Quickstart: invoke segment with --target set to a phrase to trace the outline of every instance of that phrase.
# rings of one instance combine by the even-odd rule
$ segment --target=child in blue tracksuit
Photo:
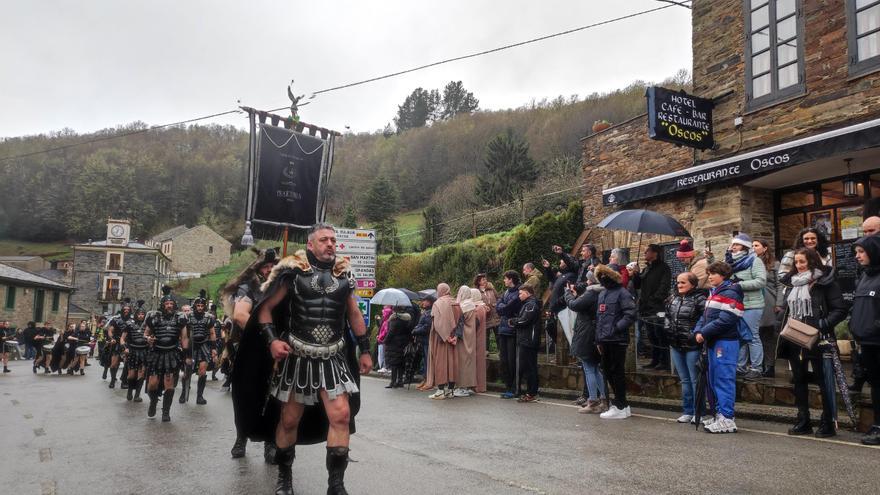
[[[703,421],[705,431],[712,433],[733,433],[737,431],[734,419],[734,408],[736,389],[736,369],[740,335],[738,327],[744,312],[743,293],[740,287],[729,280],[732,275],[732,268],[725,262],[715,262],[707,267],[708,281],[711,288],[704,312],[694,330],[696,341],[701,344],[705,343],[708,353],[708,385],[715,402],[716,416]]]

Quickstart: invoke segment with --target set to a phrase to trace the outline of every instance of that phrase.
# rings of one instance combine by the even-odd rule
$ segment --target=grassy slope
[[[404,252],[408,252],[415,251],[421,244],[421,231],[424,227],[424,221],[422,215],[422,209],[398,214],[396,218],[398,226],[398,234],[400,237]]]
[[[57,259],[71,259],[73,255],[72,248],[68,244],[60,242],[48,243],[37,243],[17,240],[3,239],[0,242],[0,255],[7,256],[15,256],[30,255],[41,256],[50,261]]]

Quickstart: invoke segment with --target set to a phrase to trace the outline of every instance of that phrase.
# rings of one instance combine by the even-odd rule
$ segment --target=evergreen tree
[[[347,228],[357,228],[357,216],[355,208],[352,204],[348,204],[345,209],[344,216],[342,222],[342,227]]]
[[[397,222],[392,218],[387,218],[375,224],[377,239],[377,250],[379,254],[399,254],[402,250],[401,242],[398,233]]]
[[[370,222],[377,223],[393,217],[398,211],[399,193],[394,183],[384,175],[378,175],[372,181],[361,204],[361,215]]]
[[[398,134],[409,129],[422,127],[437,119],[437,113],[440,102],[440,93],[436,90],[432,90],[428,91],[420,87],[414,90],[404,101],[402,105],[398,106],[397,116],[394,120]]]
[[[508,128],[507,132],[499,135],[489,142],[487,147],[483,173],[479,175],[475,193],[484,202],[491,205],[500,204],[521,198],[527,186],[537,178],[537,167],[534,161],[529,155],[529,144],[515,136],[512,129]]]
[[[469,114],[475,112],[478,108],[479,100],[475,98],[472,92],[465,90],[461,81],[450,81],[444,88],[441,104],[440,120],[449,120],[460,114]]]

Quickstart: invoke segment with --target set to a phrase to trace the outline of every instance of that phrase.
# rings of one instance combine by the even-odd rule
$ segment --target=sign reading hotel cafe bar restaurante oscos
[[[702,150],[712,148],[714,143],[712,128],[712,112],[714,105],[712,100],[691,96],[682,91],[673,91],[660,87],[650,87],[647,91],[647,106],[649,138],[690,147]]]

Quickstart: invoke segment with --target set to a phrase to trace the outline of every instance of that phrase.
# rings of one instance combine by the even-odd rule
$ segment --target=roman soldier
[[[123,352],[123,348],[120,342],[121,337],[128,325],[133,324],[133,310],[130,298],[125,298],[119,314],[112,318],[107,324],[105,337],[106,341],[103,358],[104,370],[103,379],[106,379],[107,369],[109,366],[111,378],[109,388],[115,388],[119,363]]]
[[[363,317],[354,298],[355,280],[351,274],[348,259],[336,257],[336,230],[328,224],[319,224],[310,229],[306,251],[300,251],[282,261],[271,271],[263,300],[255,309],[242,338],[232,387],[247,387],[238,395],[233,395],[234,406],[246,419],[247,433],[254,438],[276,439],[278,472],[275,495],[292,495],[292,468],[296,444],[327,442],[328,495],[346,494],[343,477],[348,464],[349,436],[354,430],[354,417],[359,409],[359,371],[366,374],[373,366]],[[272,374],[271,384],[264,379]],[[359,359],[354,349],[360,347]]]
[[[142,402],[141,391],[145,374],[147,355],[147,340],[144,333],[145,329],[147,312],[144,306],[145,301],[138,299],[133,324],[126,326],[126,330],[121,337],[121,343],[124,349],[124,354],[127,373],[126,379],[128,382],[127,401]]]
[[[239,344],[243,330],[251,316],[252,310],[262,299],[263,293],[261,285],[265,282],[277,261],[275,248],[262,251],[255,250],[257,257],[250,265],[224,287],[221,296],[226,305],[225,310],[226,315],[231,318],[224,351],[223,366],[226,379],[221,389],[229,390],[235,371]],[[246,453],[247,437],[243,432],[245,418],[239,414],[239,409],[234,408],[234,417],[236,429],[236,439],[231,451],[232,458],[243,458]],[[264,444],[264,461],[270,464],[275,464],[275,452],[271,437]],[[240,391],[232,388],[232,394],[234,398]],[[246,389],[249,385],[243,385]]]
[[[192,371],[194,367],[198,375],[196,404],[203,405],[207,403],[203,396],[207,378],[206,372],[209,363],[213,362],[216,356],[216,334],[215,327],[216,319],[206,311],[208,305],[206,291],[202,289],[198,297],[192,302],[192,311],[187,318],[187,327],[191,339],[192,357],[192,366],[185,370],[186,375],[184,379],[180,402],[184,403],[188,400]]]
[[[208,368],[211,372],[211,381],[217,381],[218,379],[216,375],[220,368],[220,357],[223,351],[225,339],[227,338],[223,330],[223,325],[217,316],[217,306],[213,303],[209,305],[209,314],[213,317],[215,322],[214,329],[216,337],[214,344],[214,357]]]
[[[147,363],[148,367],[148,391],[150,399],[148,410],[148,417],[155,416],[160,393],[159,386],[160,377],[163,382],[162,422],[170,422],[170,409],[175,389],[175,377],[180,369],[182,350],[184,359],[191,362],[187,336],[187,320],[183,313],[177,311],[177,305],[171,294],[171,288],[164,285],[162,289],[163,295],[160,301],[160,310],[153,313],[146,319],[144,334],[150,347]]]

